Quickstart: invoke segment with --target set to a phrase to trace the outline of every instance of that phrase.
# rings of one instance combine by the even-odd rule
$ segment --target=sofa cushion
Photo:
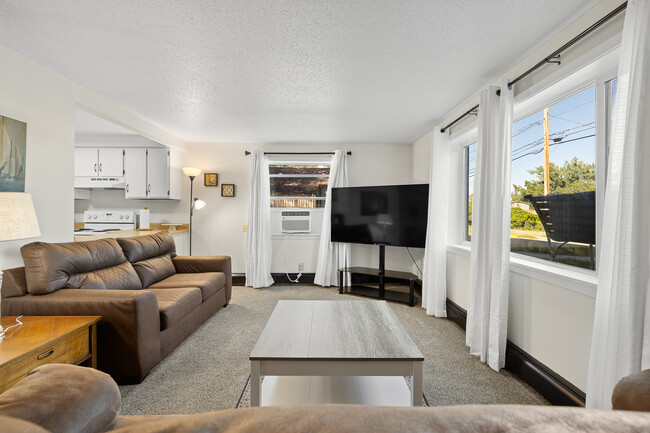
[[[176,273],[170,254],[156,257],[133,263],[133,266],[142,284],[143,288],[146,288],[159,281],[174,275]]]
[[[176,256],[175,249],[175,244],[172,236],[169,233],[163,232],[150,235],[131,238],[118,238],[117,240],[123,251],[127,259],[131,262],[141,281],[142,287],[146,288],[155,283],[174,274],[176,271],[171,259]]]
[[[187,288],[150,289],[148,290],[155,294],[158,303],[160,318],[160,327],[161,331],[172,327],[192,312],[196,308],[200,306],[202,298],[200,289],[193,287]]]
[[[113,239],[102,239],[94,241],[62,243],[34,242],[21,247],[21,252],[25,265],[25,275],[29,294],[46,294],[64,288],[101,289],[121,290],[142,288],[139,278],[132,265],[126,259],[118,243]]]
[[[0,395],[0,414],[33,423],[51,432],[102,432],[107,430],[115,421],[119,413],[121,401],[119,389],[110,376],[95,369],[63,364],[48,364],[35,368],[29,376]],[[4,429],[2,424],[1,431],[10,431]]]
[[[117,241],[122,249],[127,259],[132,263],[141,261],[158,256],[170,254],[172,258],[176,256],[175,245],[172,235],[167,232],[161,232],[153,234],[129,238],[118,238]]]
[[[202,301],[204,302],[211,297],[226,285],[226,281],[225,274],[221,272],[206,272],[204,273],[177,273],[150,286],[150,288],[166,288],[189,287],[198,287],[202,293]]]

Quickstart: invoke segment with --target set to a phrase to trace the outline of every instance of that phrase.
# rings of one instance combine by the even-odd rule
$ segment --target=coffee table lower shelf
[[[329,404],[356,404],[372,406],[393,406],[406,407],[411,406],[411,392],[404,378],[399,376],[265,376],[263,382],[260,406],[287,406]]]

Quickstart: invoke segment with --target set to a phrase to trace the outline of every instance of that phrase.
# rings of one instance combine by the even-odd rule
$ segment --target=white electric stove
[[[136,215],[135,211],[118,211],[104,210],[102,211],[85,211],[83,220],[84,222],[84,228],[75,230],[74,236],[89,236],[101,234],[111,231],[130,230],[136,229]]]

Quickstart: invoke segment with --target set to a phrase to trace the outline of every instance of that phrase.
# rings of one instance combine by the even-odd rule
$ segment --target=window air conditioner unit
[[[282,218],[281,225],[282,233],[311,233],[311,211],[282,211]]]

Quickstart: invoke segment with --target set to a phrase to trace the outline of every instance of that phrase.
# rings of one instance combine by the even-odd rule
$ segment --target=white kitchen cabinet
[[[108,148],[86,147],[79,147],[75,149],[75,164],[74,173],[76,177],[118,177],[123,175],[123,163],[124,157],[122,148]]]
[[[148,198],[159,199],[168,199],[170,194],[169,187],[169,152],[167,148],[152,148],[147,150],[147,194]]]
[[[165,147],[155,148],[125,148],[125,198],[130,199],[180,199],[180,190],[177,186],[179,183],[180,171],[177,167],[177,153]]]
[[[124,157],[124,150],[121,148],[98,148],[98,163],[99,175],[103,177],[118,177],[124,175],[124,169],[123,165]]]
[[[189,256],[189,232],[182,233],[172,234],[175,243],[176,251],[177,256]]]
[[[147,148],[127,148],[125,151],[124,161],[125,175],[125,199],[147,199]]]

